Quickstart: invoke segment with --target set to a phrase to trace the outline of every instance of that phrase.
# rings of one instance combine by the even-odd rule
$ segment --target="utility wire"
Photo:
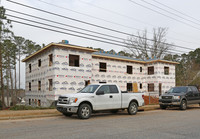
[[[185,16],[197,21],[200,22],[200,20],[193,17],[189,15],[175,9],[170,7],[169,6],[157,1],[158,0],[152,0],[155,2],[159,4],[172,10]]]
[[[12,12],[27,16],[42,20],[54,23],[65,26],[81,30],[89,32],[94,33],[105,36],[114,38],[119,39],[125,41],[125,39],[123,38],[117,37],[112,35],[104,34],[106,33],[101,33],[94,31],[90,31],[92,30],[85,29],[78,27],[70,25],[55,21],[44,18],[43,18],[36,16],[24,13],[18,11],[5,8],[6,10]]]
[[[86,39],[91,40],[92,40],[105,43],[118,46],[118,47],[122,47],[129,48],[127,46],[116,43],[111,42],[103,40],[101,40],[93,38],[83,36],[74,34],[61,31],[59,31],[57,30],[44,27],[35,25],[28,23],[23,22],[11,19],[11,21],[17,23],[30,26],[42,29],[51,31],[55,32],[69,35],[77,37]],[[165,52],[162,54],[171,54],[174,52],[169,53]],[[176,52],[176,53],[173,54],[180,54]],[[6,20],[5,18],[4,20]],[[133,46],[132,48],[134,48]],[[141,49],[140,47],[139,49]]]
[[[164,9],[165,8],[162,8],[158,6],[144,0],[139,0],[147,4],[157,8],[168,13],[169,13],[182,19],[188,21],[197,25],[200,25],[200,24],[193,21],[185,18],[179,15]]]
[[[145,31],[140,29],[139,29],[128,26],[111,21],[107,20],[106,20],[102,18],[97,17],[87,14],[83,13],[70,9],[69,9],[65,7],[60,6],[47,2],[41,0],[37,0],[39,1],[46,4],[59,8],[73,12],[78,14],[86,16],[92,18],[99,20],[101,20],[105,22],[113,24],[124,27],[131,29],[137,30],[140,31]]]
[[[129,43],[128,43],[115,40],[106,38],[104,37],[97,36],[89,34],[76,31],[64,28],[51,25],[44,23],[39,22],[28,19],[27,19],[20,17],[15,16],[8,14],[5,15],[16,18],[27,21],[43,25],[51,27],[56,28],[63,30],[64,30],[76,33],[89,36],[92,37],[99,38],[105,40],[116,42],[123,44],[130,45],[134,45]],[[138,48],[136,49],[145,50],[141,48],[140,47],[142,46],[138,45],[139,46],[135,45],[133,46]],[[180,51],[178,52],[188,53],[184,51],[182,51],[178,50]],[[167,51],[170,52],[171,52],[171,51]],[[175,50],[171,50],[173,51]]]
[[[109,9],[107,9],[103,7],[98,6],[88,2],[82,1],[84,0],[79,0],[79,2],[80,2],[87,5],[100,9],[104,11],[106,11],[113,14],[120,16],[125,18],[130,19],[137,22],[152,26],[152,27],[156,27],[156,26],[144,21],[139,20],[130,16],[128,16],[119,12],[114,11]],[[199,43],[195,42],[191,42],[179,39],[169,36],[167,37],[170,38],[174,40],[186,43],[192,44],[196,44],[200,45]],[[188,38],[188,35],[183,34],[172,31],[170,31],[180,35],[181,34],[183,36],[187,36]],[[43,0],[39,0],[37,1],[41,1]]]
[[[27,14],[13,10],[7,9],[6,10],[17,13],[31,17],[38,19],[42,19],[41,20],[50,22],[55,23],[61,25],[72,27],[78,29],[90,32],[95,33],[102,35],[107,36],[114,38],[115,38],[125,41],[123,38],[116,37],[111,35],[104,34],[102,33],[96,32],[89,30],[84,29],[69,25],[68,25],[58,22],[43,18],[35,16],[28,14]],[[61,29],[73,32],[82,34],[94,37],[96,37],[109,40],[112,41],[122,43],[124,44],[126,42],[121,42],[116,40],[112,40],[107,38],[96,36],[90,34],[86,34],[81,32],[76,32],[78,31],[71,30],[64,28],[59,28]],[[26,19],[21,17],[8,14],[6,14],[6,15],[16,18],[28,21],[37,23],[41,24],[41,22],[37,22],[32,20]],[[184,51],[182,51],[178,50],[180,51],[178,52],[188,53]],[[57,26],[52,26],[55,27]],[[135,42],[137,41],[132,41]],[[126,44],[129,45],[131,44]],[[152,46],[154,45],[149,45]],[[44,23],[43,24],[44,26]]]
[[[200,30],[200,28],[194,26],[182,21],[175,18],[162,13],[158,11],[143,5],[134,1],[130,0],[129,1],[131,2],[142,7],[154,12],[169,18],[178,22],[186,25],[195,29]]]
[[[74,21],[89,25],[100,28],[111,31],[118,33],[120,33],[126,35],[137,37],[140,38],[138,37],[142,38],[139,36],[135,35],[124,32],[117,30],[109,28],[102,26],[87,22],[72,18],[58,14],[54,13],[44,10],[30,6],[16,2],[11,0],[7,0],[8,2],[15,3],[15,4],[23,6],[29,8],[40,11],[46,13],[54,15],[60,17]],[[160,42],[160,43],[173,46],[175,47],[179,47],[184,49],[193,50],[195,49],[193,49],[177,45],[175,45],[163,42]],[[154,41],[154,40],[146,38],[144,38],[150,41]]]

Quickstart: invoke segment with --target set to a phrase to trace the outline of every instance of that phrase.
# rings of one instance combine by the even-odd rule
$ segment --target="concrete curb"
[[[5,117],[3,116],[2,118],[0,115],[0,121],[3,120],[12,120],[23,119],[38,118],[47,117],[62,116],[62,115],[61,113],[55,114],[55,111],[54,114],[51,114],[50,112],[47,114],[39,114],[37,113],[36,115],[32,114],[33,115],[18,116],[13,115]],[[159,109],[159,105],[149,105],[141,107],[137,110],[140,111],[150,111],[157,110]]]
[[[10,117],[0,117],[0,120],[11,120],[24,119],[37,118],[48,117],[61,116],[63,115],[61,114],[48,114],[44,115],[34,115],[22,116],[18,116],[14,117],[16,116]]]

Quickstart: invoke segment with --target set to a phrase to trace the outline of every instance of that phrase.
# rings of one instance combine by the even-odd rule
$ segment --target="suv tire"
[[[166,109],[168,107],[164,105],[160,105],[161,110],[162,109]]]
[[[138,110],[138,106],[137,106],[136,102],[134,102],[132,101],[129,105],[128,109],[127,109],[129,114],[132,115],[136,115]]]
[[[187,101],[186,100],[182,100],[180,106],[181,111],[182,110],[186,110],[187,108]]]
[[[81,119],[86,119],[90,118],[90,116],[92,112],[91,106],[88,104],[84,103],[80,105],[78,111],[78,117]]]

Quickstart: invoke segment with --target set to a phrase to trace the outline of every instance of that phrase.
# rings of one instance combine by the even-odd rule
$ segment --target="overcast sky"
[[[200,4],[199,0],[137,0],[12,0],[14,1],[35,7],[41,9],[62,15],[87,22],[125,32],[131,34],[135,34],[140,31],[147,29],[148,33],[148,37],[151,38],[153,28],[162,27],[168,28],[168,33],[166,38],[168,43],[173,43],[177,45],[189,48],[195,49],[200,46],[199,38],[200,34],[200,10],[199,8]],[[52,42],[59,42],[62,40],[68,40],[70,44],[74,44],[87,47],[88,46],[96,48],[102,48],[106,50],[113,49],[117,51],[123,50],[124,48],[117,46],[80,38],[68,35],[45,30],[19,24],[13,22],[13,30],[16,36],[22,36],[35,42],[39,44],[48,44]],[[126,39],[127,35],[116,33],[98,28],[87,25],[49,14],[38,11],[14,4],[5,0],[1,0],[1,4],[6,8],[49,19],[66,24],[75,26],[99,32],[107,34]],[[21,74],[21,84],[24,89],[25,79],[24,64],[22,64]],[[43,22],[45,21],[39,20],[8,11],[7,13],[13,15]],[[161,14],[152,11],[133,3],[136,2],[142,5],[161,13]],[[170,11],[170,13],[157,8],[144,2],[144,1],[157,6],[166,10]],[[180,12],[174,11],[155,2],[157,1],[174,9]],[[54,25],[68,29],[73,29],[71,28],[47,22],[44,22],[49,24]],[[31,23],[26,21],[7,16],[10,19],[14,19],[18,21],[22,21],[27,23]],[[173,48],[177,51],[183,51],[188,52],[189,50],[185,49]],[[67,32],[66,30],[56,29],[60,31]],[[179,16],[183,17],[182,18],[178,17]],[[178,15],[177,17],[174,14]]]

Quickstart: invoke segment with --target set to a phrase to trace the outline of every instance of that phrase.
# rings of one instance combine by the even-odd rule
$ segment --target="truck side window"
[[[119,93],[118,88],[117,89],[116,85],[111,85],[109,86],[110,88],[110,93]]]
[[[103,85],[103,87],[102,85],[98,91],[99,93],[99,91],[103,91],[105,94],[109,94],[110,93],[110,89],[108,85]]]
[[[191,92],[192,90],[189,86],[188,88],[188,92]]]
[[[192,91],[195,93],[199,92],[198,91],[198,89],[196,87],[192,86],[191,87]]]

